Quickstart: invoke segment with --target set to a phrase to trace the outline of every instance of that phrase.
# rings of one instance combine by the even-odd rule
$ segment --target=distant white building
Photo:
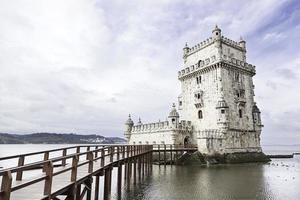
[[[254,100],[254,86],[252,77],[256,74],[255,67],[246,62],[246,43],[242,38],[237,42],[222,36],[221,31],[216,25],[211,37],[190,48],[187,43],[183,49],[183,56],[184,64],[183,69],[178,72],[178,78],[181,83],[181,87],[182,91],[178,98],[178,113],[174,104],[167,121],[143,124],[140,120],[137,124],[134,124],[130,117],[125,124],[125,136],[130,144],[192,144],[197,145],[200,152],[206,154],[244,152],[261,152],[260,139],[261,130],[263,126],[261,122],[260,112]]]

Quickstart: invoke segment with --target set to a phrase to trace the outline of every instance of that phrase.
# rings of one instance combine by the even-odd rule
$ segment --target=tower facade
[[[263,126],[261,122],[260,112],[254,100],[254,92],[253,77],[256,73],[255,68],[256,67],[246,62],[246,43],[242,38],[237,42],[229,39],[223,36],[220,28],[216,26],[212,31],[211,37],[190,48],[187,43],[183,49],[183,67],[178,73],[178,78],[181,83],[181,93],[178,98],[178,113],[174,104],[166,122],[132,125],[127,126],[125,134],[128,139],[129,143],[148,144],[158,143],[173,144],[183,144],[187,142],[196,145],[201,153],[208,154],[219,154],[239,152],[261,152],[260,139],[261,129]],[[127,125],[132,123],[127,121]]]
[[[223,36],[220,29],[216,26],[210,38],[192,47],[185,46],[183,55],[184,63],[183,69],[179,73],[178,77],[181,83],[181,93],[178,99],[180,115],[183,119],[191,121],[194,129],[193,142],[197,143],[199,151],[207,154],[222,153],[261,151],[260,143],[261,123],[260,112],[254,101],[254,87],[252,78],[255,74],[255,66],[251,65],[246,62],[246,45],[243,39],[238,42],[233,41]]]

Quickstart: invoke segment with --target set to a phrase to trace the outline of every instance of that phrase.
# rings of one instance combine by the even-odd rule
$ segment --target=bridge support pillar
[[[121,162],[118,166],[118,170],[117,181],[117,191],[118,199],[121,199],[121,195],[122,181],[122,166]]]
[[[111,175],[112,169],[110,168],[106,168],[108,169],[105,169],[104,185],[104,192],[103,199],[106,200],[110,199],[111,193]]]

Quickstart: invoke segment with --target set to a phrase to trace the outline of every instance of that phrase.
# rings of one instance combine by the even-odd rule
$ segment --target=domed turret
[[[175,103],[173,103],[171,112],[170,112],[168,117],[171,118],[175,118],[173,117],[178,118],[179,118],[179,114],[176,109]]]
[[[189,48],[187,43],[186,43],[184,48],[183,49],[183,58],[185,63],[186,61],[186,59],[188,54],[190,50],[190,48]]]
[[[246,44],[245,40],[241,37],[240,36],[239,45],[239,46],[243,48],[244,49],[246,49]]]
[[[169,122],[172,126],[177,127],[177,126],[179,122],[179,114],[176,109],[175,103],[173,103],[171,112],[169,114],[168,118]]]
[[[131,118],[130,113],[129,116],[126,122],[125,123],[125,130],[124,134],[128,142],[129,142],[131,134],[132,128],[134,124],[134,123]]]
[[[215,39],[221,39],[221,29],[216,25],[213,31],[212,32],[212,38]]]
[[[142,125],[141,118],[139,118],[139,120],[137,124],[138,125]]]

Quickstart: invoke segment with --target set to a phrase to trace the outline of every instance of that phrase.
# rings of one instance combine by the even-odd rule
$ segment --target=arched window
[[[198,67],[200,67],[201,61],[200,59],[198,62]]]
[[[198,113],[198,118],[201,119],[203,118],[202,110],[199,110]]]
[[[242,111],[243,110],[239,109],[239,117],[242,118]]]

